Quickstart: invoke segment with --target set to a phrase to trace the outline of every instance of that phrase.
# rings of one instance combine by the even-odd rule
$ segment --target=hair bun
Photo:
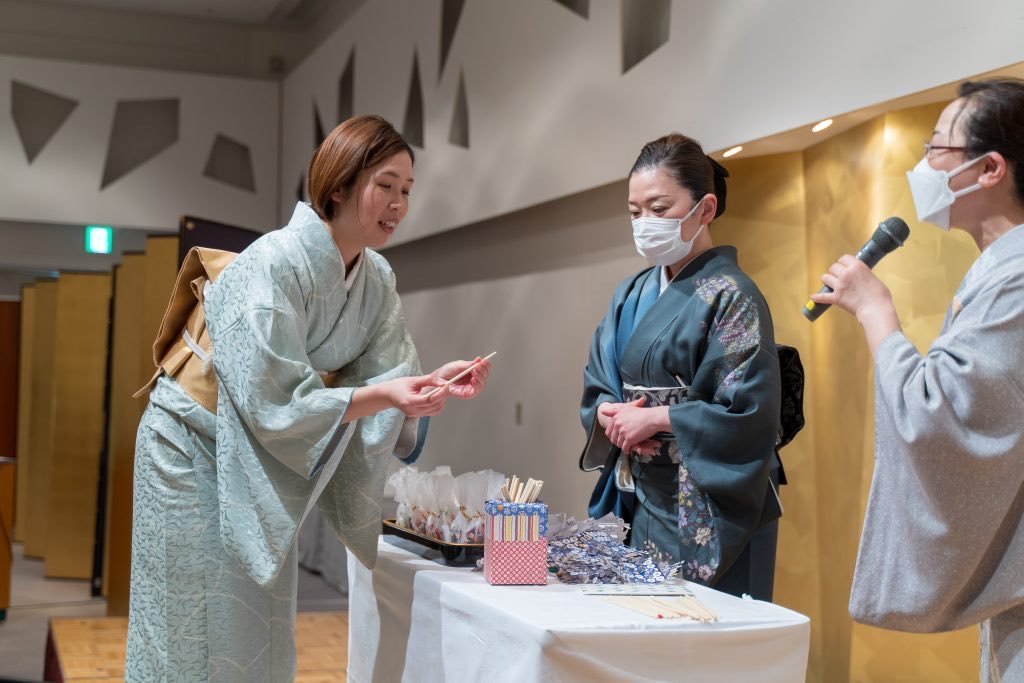
[[[727,169],[714,159],[710,156],[707,156],[713,170],[714,175],[718,177],[725,178],[729,178],[729,173]]]

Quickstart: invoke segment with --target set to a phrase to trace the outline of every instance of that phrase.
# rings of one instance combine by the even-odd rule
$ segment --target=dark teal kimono
[[[595,332],[584,377],[581,419],[590,437],[580,465],[586,470],[606,465],[591,500],[590,514],[597,517],[614,510],[628,518],[645,505],[661,505],[654,513],[677,520],[676,539],[653,536],[634,524],[631,543],[639,548],[649,541],[662,552],[684,562],[684,577],[714,586],[744,551],[755,531],[779,518],[782,509],[769,481],[780,431],[780,371],[770,312],[756,285],[739,269],[733,247],[715,247],[692,260],[659,297],[660,268],[651,268],[627,279],[616,289],[608,311]],[[653,459],[631,455],[637,500],[615,489],[613,468],[620,451],[609,443],[595,419],[598,404],[624,401],[623,385],[646,387],[686,387],[684,401],[670,406],[671,433],[657,436],[665,444]],[[665,497],[666,485],[677,488]]]

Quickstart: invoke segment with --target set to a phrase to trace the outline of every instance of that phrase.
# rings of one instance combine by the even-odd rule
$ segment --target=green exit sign
[[[89,253],[108,254],[112,252],[113,233],[112,228],[108,226],[87,226],[85,230],[85,250]]]

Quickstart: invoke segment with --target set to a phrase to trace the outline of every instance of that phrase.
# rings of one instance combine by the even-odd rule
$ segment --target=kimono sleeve
[[[763,519],[774,519],[780,512],[774,498],[766,499],[780,420],[781,380],[770,315],[762,298],[735,289],[730,295],[720,297],[714,319],[709,325],[706,349],[694,375],[688,401],[671,407],[669,413],[672,430],[691,475],[699,487],[714,502],[716,527],[720,535],[721,551],[720,572],[727,571]]]
[[[1024,277],[1018,276],[997,282],[966,304],[924,356],[900,332],[885,338],[876,353],[876,459],[850,601],[850,613],[857,621],[902,630],[926,632],[959,628],[978,622],[1024,602],[1024,585],[1019,581],[1021,561],[1024,556],[1024,430],[1020,427],[1024,408],[1024,375],[1019,354],[1024,347]]]
[[[312,366],[305,350],[305,313],[298,287],[281,278],[271,278],[267,285],[272,291],[266,302],[244,307],[233,321],[221,328],[211,321],[210,331],[214,347],[214,363],[218,379],[218,390],[227,394],[250,436],[272,457],[293,472],[307,479],[314,478],[341,438],[347,426],[341,423],[353,395],[354,388],[327,389]]]
[[[340,539],[360,562],[369,568],[375,563],[377,542],[381,527],[382,500],[390,456],[394,455],[408,462],[417,458],[425,437],[426,419],[407,418],[400,410],[391,408],[360,419],[355,423],[348,448],[326,485],[318,501],[319,507]],[[389,288],[385,305],[387,313],[365,351],[342,371],[341,383],[364,385],[420,373],[420,368],[415,348],[406,328],[399,299],[394,289]]]
[[[583,374],[583,391],[580,412],[581,420],[585,431],[590,433],[596,420],[597,407],[603,402],[621,402],[621,385],[616,348],[616,339],[620,314],[629,290],[633,283],[633,278],[620,285],[613,295],[608,310],[596,329],[591,342],[588,361]]]

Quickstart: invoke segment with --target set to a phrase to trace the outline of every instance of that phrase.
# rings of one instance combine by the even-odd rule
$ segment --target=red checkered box
[[[547,542],[545,538],[531,541],[495,541],[488,537],[485,539],[484,558],[484,576],[491,585],[546,585],[548,572],[547,555]]]
[[[486,580],[493,585],[540,585],[546,583],[547,571],[547,544],[546,540],[548,509],[545,503],[515,503],[502,500],[489,500],[485,502],[484,547],[484,572]]]

